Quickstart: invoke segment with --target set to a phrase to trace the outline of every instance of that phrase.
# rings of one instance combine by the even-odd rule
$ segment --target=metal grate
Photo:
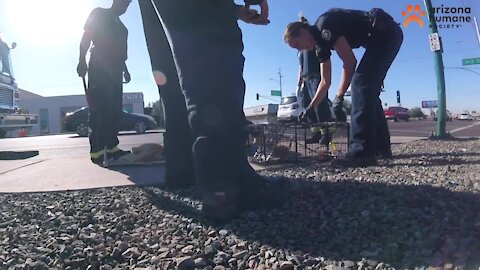
[[[311,125],[289,124],[268,124],[252,125],[250,128],[250,133],[247,145],[249,160],[256,163],[269,164],[296,162],[303,160],[310,160],[325,161],[340,157],[344,157],[348,151],[349,135],[349,127],[348,123],[327,122]],[[315,136],[312,132],[313,127],[317,133],[321,131],[321,138]]]
[[[11,88],[8,88],[2,85],[0,85],[0,106],[13,106],[13,92]]]

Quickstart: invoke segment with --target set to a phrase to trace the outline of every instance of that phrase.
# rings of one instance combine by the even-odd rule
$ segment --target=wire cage
[[[272,164],[296,162],[306,160],[327,161],[335,158],[344,157],[348,151],[349,139],[349,127],[348,123],[338,122],[324,122],[313,124],[300,124],[296,123],[282,124],[258,124],[250,126],[249,133],[249,138],[247,144],[247,150],[249,161],[262,164]]]

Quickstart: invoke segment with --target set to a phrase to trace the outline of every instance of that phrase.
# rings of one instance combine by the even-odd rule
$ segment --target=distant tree
[[[415,107],[409,110],[409,116],[413,118],[424,118],[425,116],[425,115],[421,109],[420,107]]]
[[[165,120],[164,107],[162,102],[160,100],[157,101],[151,104],[149,104],[146,109],[149,110],[148,108],[150,107],[151,109],[150,115],[155,118],[155,119],[157,122],[159,128],[165,128]]]

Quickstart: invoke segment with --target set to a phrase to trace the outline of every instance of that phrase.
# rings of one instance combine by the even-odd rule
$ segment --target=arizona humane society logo
[[[470,23],[472,20],[471,11],[471,7],[466,7],[446,6],[442,4],[441,6],[434,7],[430,10],[430,14],[433,14],[438,27],[442,29],[454,29],[462,27],[464,23]],[[414,22],[422,28],[424,24],[423,18],[424,20],[425,17],[427,22],[429,17],[425,16],[426,12],[421,10],[421,8],[419,4],[413,6],[409,4],[407,7],[406,11],[402,11],[402,15],[405,19],[402,25],[406,28],[412,23]]]

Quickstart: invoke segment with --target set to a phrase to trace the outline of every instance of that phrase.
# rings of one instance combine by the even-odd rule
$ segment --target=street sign
[[[282,95],[281,91],[279,90],[271,90],[271,96],[277,96],[281,97]]]
[[[431,33],[430,35],[429,33],[429,38],[431,51],[436,52],[441,50],[441,43],[440,38],[438,33]]]
[[[475,58],[463,59],[462,60],[462,65],[471,65],[480,64],[480,57]]]
[[[437,100],[432,100],[428,101],[422,101],[422,108],[436,108],[438,107]]]

